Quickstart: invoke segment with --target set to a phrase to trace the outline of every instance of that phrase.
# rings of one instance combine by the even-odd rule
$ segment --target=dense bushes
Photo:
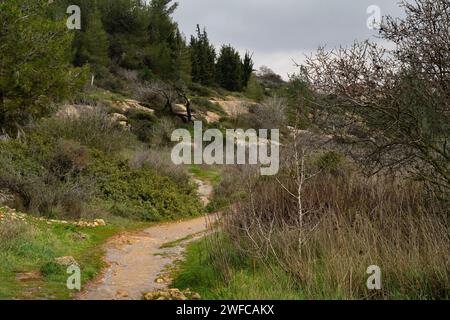
[[[94,157],[94,163],[90,170],[90,175],[93,180],[97,182],[99,192],[97,200],[104,208],[117,215],[150,221],[156,221],[164,219],[171,219],[183,216],[193,216],[201,212],[201,206],[196,195],[196,190],[194,186],[188,183],[180,184],[164,174],[145,167],[137,168],[131,168],[127,161],[120,161],[97,153]]]
[[[134,154],[138,143],[134,135],[112,120],[106,113],[95,109],[81,112],[78,117],[69,117],[45,119],[33,126],[26,128],[25,137],[22,141],[14,140],[0,142],[0,189],[14,196],[8,203],[12,206],[27,211],[51,217],[68,217],[74,219],[98,210],[131,218],[154,221],[198,214],[202,209],[197,197],[195,186],[191,185],[184,171],[168,167],[171,159],[153,159],[157,152],[142,152],[147,155],[137,160],[137,156],[131,156],[134,161],[130,164],[128,158],[129,153]]]
[[[49,216],[62,215],[68,215],[74,218],[79,217],[84,209],[84,204],[89,198],[92,193],[92,183],[80,175],[79,172],[85,164],[81,154],[70,154],[69,150],[59,149],[55,151],[48,151],[48,154],[43,153],[43,150],[39,153],[32,147],[25,143],[11,142],[1,142],[0,147],[0,186],[15,196],[12,204],[16,207],[32,212]],[[57,146],[62,146],[58,142]]]

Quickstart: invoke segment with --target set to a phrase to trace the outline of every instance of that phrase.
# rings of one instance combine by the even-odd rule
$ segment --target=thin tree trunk
[[[187,118],[188,122],[192,122],[192,113],[191,104],[188,98],[186,96],[186,104],[187,114]]]

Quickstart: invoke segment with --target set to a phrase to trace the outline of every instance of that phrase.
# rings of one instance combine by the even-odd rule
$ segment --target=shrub
[[[329,151],[319,155],[315,161],[315,164],[320,171],[327,173],[335,174],[335,175],[343,172],[344,168],[345,158],[345,156],[335,151]]]
[[[163,147],[168,146],[172,144],[171,137],[173,132],[176,128],[174,123],[172,119],[167,117],[163,117],[165,118],[161,118],[159,122],[155,124],[153,128],[153,132],[152,132],[150,141],[152,145],[157,146],[161,146]]]
[[[81,112],[78,118],[73,117],[57,118],[48,119],[41,122],[34,130],[34,140],[41,136],[40,140],[48,142],[60,138],[76,141],[85,146],[110,153],[119,151],[135,144],[135,139],[131,133],[126,131],[120,124],[115,121],[104,111],[95,108]]]
[[[262,101],[264,97],[264,89],[260,83],[259,83],[257,78],[256,78],[255,74],[252,74],[245,90],[245,95],[249,98],[254,100],[258,102]]]
[[[170,177],[164,176],[151,169],[145,167],[137,168],[132,168],[127,161],[121,161],[100,153],[96,153],[92,157],[92,164],[89,170],[89,177],[97,182],[98,189],[97,200],[102,207],[116,215],[148,221],[158,221],[164,219],[173,219],[185,216],[194,216],[198,214],[202,211],[202,207],[198,199],[195,186],[191,184],[180,184],[171,179]]]
[[[53,175],[46,173],[42,175],[34,175],[30,174],[26,176],[19,175],[16,171],[9,174],[3,173],[0,177],[0,184],[12,192],[20,202],[17,203],[18,206],[30,212],[37,213],[50,217],[63,216],[67,216],[73,218],[79,218],[83,212],[85,202],[88,201],[92,193],[92,188],[91,183],[84,179],[74,179],[67,181],[62,181]]]
[[[140,141],[148,143],[150,142],[153,136],[155,124],[157,123],[157,118],[151,114],[134,110],[129,110],[126,115],[128,119],[131,126],[131,132],[136,135],[136,136]]]
[[[60,140],[56,145],[55,150],[50,159],[48,165],[49,171],[62,179],[66,178],[70,176],[78,176],[81,172],[87,168],[89,160],[88,157],[88,151],[86,147],[81,146],[78,142],[67,140]]]
[[[281,98],[275,97],[266,99],[263,103],[255,105],[250,108],[250,114],[246,116],[249,117],[249,121],[254,123],[254,127],[257,129],[280,129],[286,126],[286,108],[285,101]]]
[[[170,177],[174,181],[179,184],[185,185],[189,183],[189,177],[184,166],[174,165],[171,159],[171,149],[158,149],[160,150],[151,149],[149,150],[141,151],[135,153],[132,157],[130,161],[131,167],[136,169],[143,168],[148,168],[163,175]]]
[[[227,166],[223,169],[219,183],[214,187],[212,200],[208,206],[208,211],[214,212],[225,208],[245,198],[246,186],[253,184],[257,175],[255,174],[258,168],[247,165],[245,166],[238,165],[234,166]]]
[[[73,217],[78,217],[84,212],[84,204],[90,197],[92,193],[92,182],[79,175],[79,170],[84,169],[87,164],[85,150],[77,144],[72,142],[62,142],[58,145],[63,149],[57,148],[55,152],[50,146],[41,148],[35,145],[30,145],[14,141],[0,143],[0,188],[8,191],[14,198],[15,207],[32,212],[51,216],[62,215]],[[37,147],[39,152],[35,151]]]

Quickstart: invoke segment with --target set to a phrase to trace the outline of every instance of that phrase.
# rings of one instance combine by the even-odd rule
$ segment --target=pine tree
[[[0,21],[4,27],[0,28],[0,129],[11,131],[28,121],[48,114],[51,110],[52,103],[64,99],[77,90],[78,87],[86,81],[86,70],[73,68],[70,63],[70,52],[73,35],[66,27],[65,20],[51,20],[48,10],[49,6],[48,0],[36,0],[31,2],[27,0],[10,0],[0,2]]]
[[[214,46],[210,44],[206,30],[201,31],[199,25],[197,25],[197,37],[191,36],[190,48],[192,67],[192,80],[199,83],[208,86],[212,86],[215,82],[215,66],[216,54]]]
[[[222,46],[221,52],[218,58],[216,66],[216,75],[217,83],[222,87],[228,90],[233,91],[241,91],[243,87],[243,73],[242,62],[239,53],[230,45]]]
[[[176,43],[177,43],[176,50],[176,59],[175,64],[178,71],[176,76],[177,80],[181,80],[189,84],[192,80],[191,75],[192,69],[190,52],[189,48],[186,43],[186,40],[179,30],[177,30]]]
[[[74,63],[77,66],[81,66],[88,63],[94,73],[102,75],[108,67],[110,63],[108,52],[109,48],[109,41],[108,36],[103,27],[100,14],[97,8],[93,7],[91,13],[87,10],[83,11],[85,16],[85,22],[83,27],[82,25],[82,30],[77,33],[74,43],[75,52]]]
[[[144,68],[145,64],[144,62],[149,46],[149,31],[150,17],[148,5],[140,0],[97,0],[99,10],[102,16],[102,20],[104,28],[109,36],[109,58],[122,68],[138,70]]]
[[[247,87],[247,86],[252,75],[255,70],[254,69],[254,63],[252,59],[252,55],[250,55],[247,51],[246,53],[242,63],[242,73],[243,71],[242,77],[242,81],[243,87]]]

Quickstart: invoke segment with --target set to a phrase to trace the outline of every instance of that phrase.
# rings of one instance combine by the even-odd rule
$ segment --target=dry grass
[[[279,179],[288,190],[283,189],[277,181],[262,181],[251,190],[249,201],[243,202],[233,207],[225,216],[223,227],[225,237],[232,243],[232,250],[223,245],[223,236],[211,238],[211,251],[215,267],[226,279],[233,267],[233,256],[237,255],[242,259],[253,261],[255,265],[263,265],[265,270],[272,270],[271,274],[283,277],[288,274],[290,278],[290,286],[296,287],[306,298],[359,299],[439,299],[448,298],[449,278],[449,230],[446,204],[430,199],[420,184],[381,177],[369,179],[353,174],[338,177],[324,174],[313,177],[302,189],[303,222],[300,226],[298,214],[298,202],[287,190],[294,194],[296,186],[292,178]],[[366,270],[371,265],[378,265],[382,271],[382,291],[369,291],[366,286],[367,277]]]
[[[172,163],[171,156],[171,150],[168,148],[164,148],[160,149],[150,149],[136,152],[130,159],[130,166],[133,168],[138,168],[147,167],[152,169],[156,172],[169,177],[179,184],[185,184],[189,183],[189,176],[187,171],[185,167],[176,165]]]

